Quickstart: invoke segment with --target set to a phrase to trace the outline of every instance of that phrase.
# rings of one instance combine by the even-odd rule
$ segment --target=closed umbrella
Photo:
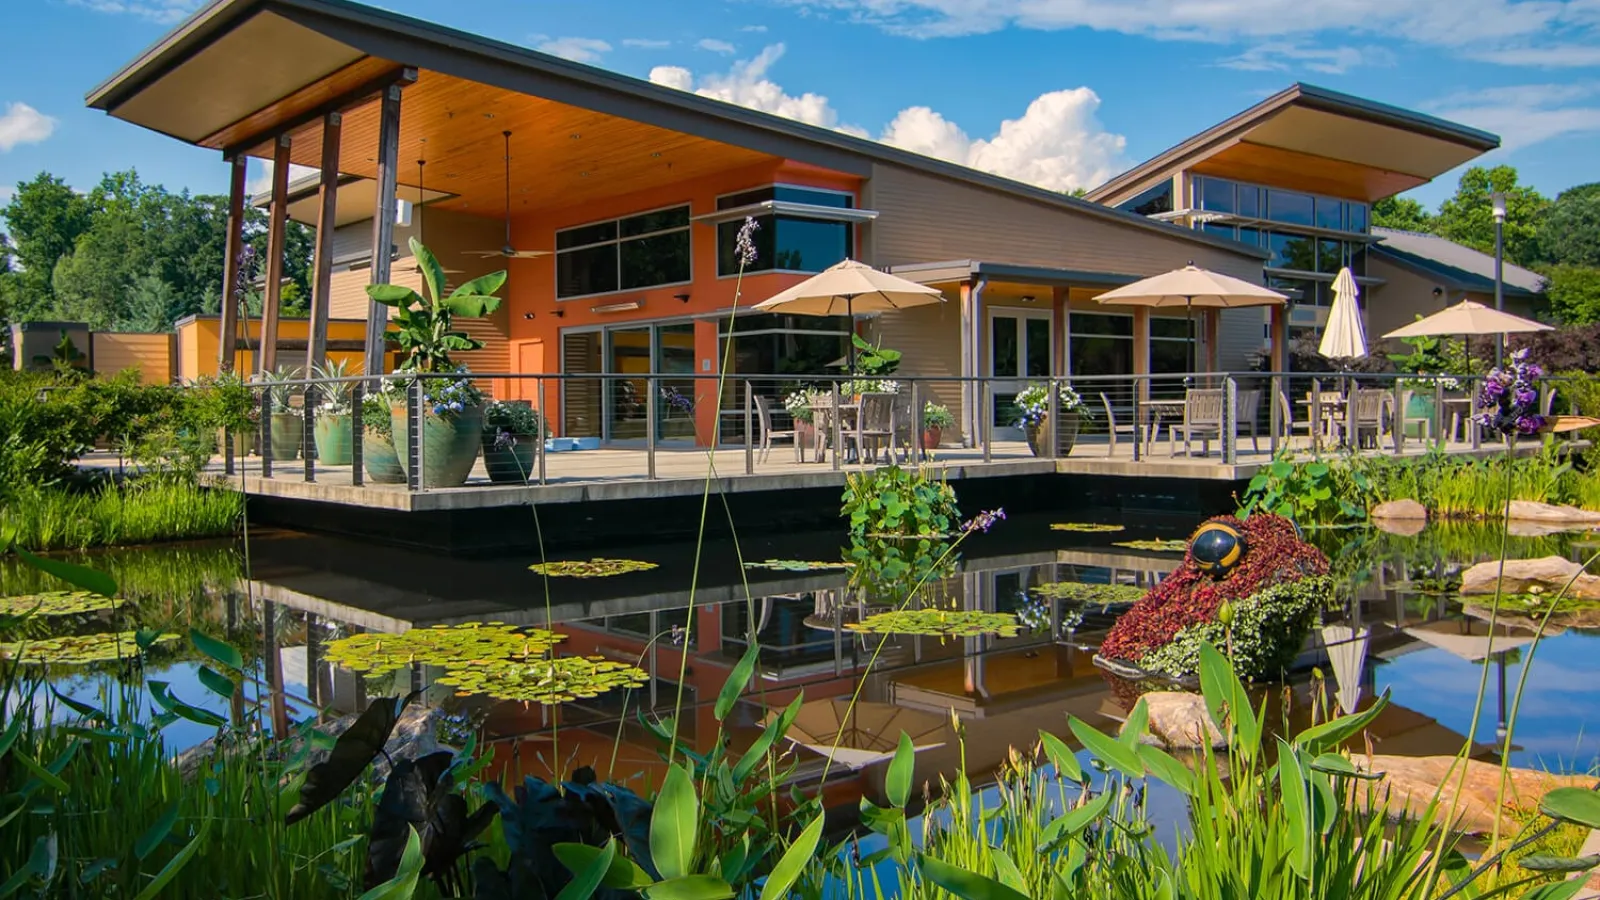
[[[1098,295],[1095,300],[1102,304],[1143,306],[1155,308],[1184,308],[1190,320],[1190,332],[1192,336],[1192,313],[1194,308],[1234,308],[1284,305],[1288,299],[1285,295],[1258,284],[1200,268],[1191,263],[1183,268],[1147,278]],[[1194,370],[1193,343],[1191,339],[1189,369]]]
[[[855,313],[894,310],[943,302],[938,289],[883,272],[863,263],[847,259],[755,305],[754,309],[764,312],[819,316],[850,316],[853,335]],[[849,368],[854,375],[854,344],[853,340],[849,355]]]
[[[1362,691],[1363,674],[1370,641],[1370,628],[1345,625],[1327,625],[1322,628],[1322,638],[1328,654],[1336,687],[1337,704],[1346,716],[1357,712]]]
[[[1341,269],[1333,284],[1335,298],[1319,346],[1319,354],[1326,358],[1338,360],[1356,359],[1367,356],[1368,350],[1361,314],[1357,301],[1359,290],[1350,269],[1346,267]]]

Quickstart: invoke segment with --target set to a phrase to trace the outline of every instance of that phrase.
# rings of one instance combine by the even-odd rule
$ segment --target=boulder
[[[1513,500],[1509,505],[1509,518],[1513,520],[1534,522],[1600,526],[1600,513],[1585,510],[1570,506],[1554,505],[1535,501]]]
[[[452,749],[440,743],[438,738],[444,719],[444,711],[413,702],[403,711],[384,748],[388,758],[380,754],[371,769],[377,778],[387,778],[389,759],[416,758],[444,749]],[[186,778],[193,775],[215,751],[217,739],[211,738],[176,754],[172,762]],[[357,714],[352,713],[324,723],[317,729],[336,738],[357,720]],[[290,758],[299,751],[302,741],[298,736],[277,747],[283,758]],[[307,767],[327,759],[329,750],[313,748],[307,759]],[[237,741],[225,741],[223,752],[231,755],[241,752],[248,746]]]
[[[1559,556],[1549,556],[1530,560],[1506,560],[1503,564],[1497,560],[1476,564],[1463,572],[1460,594],[1494,594],[1499,583],[1503,592],[1524,593],[1533,588],[1552,594],[1567,589],[1566,597],[1590,600],[1600,600],[1600,577],[1585,573],[1581,564]]]
[[[1440,817],[1456,806],[1459,831],[1469,834],[1493,833],[1501,770],[1497,763],[1479,760],[1468,760],[1464,782],[1460,768],[1450,771],[1460,761],[1454,756],[1409,757],[1377,754],[1369,756],[1359,754],[1352,757],[1353,764],[1365,771],[1383,773],[1379,786],[1390,789],[1388,813],[1392,817],[1415,816],[1438,794]],[[1545,793],[1557,787],[1591,787],[1595,779],[1584,776],[1559,776],[1531,769],[1510,768],[1504,796],[1507,812],[1534,810]],[[1501,834],[1516,831],[1520,826],[1510,815],[1501,817]],[[1459,781],[1461,787],[1459,798],[1456,789]]]
[[[1210,716],[1203,698],[1197,694],[1186,692],[1151,692],[1142,695],[1149,714],[1149,732],[1142,740],[1171,749],[1199,749],[1208,745],[1215,749],[1226,748],[1227,740]]]
[[[1413,537],[1422,533],[1427,527],[1427,520],[1408,518],[1376,518],[1372,520],[1373,526],[1380,531],[1391,534],[1406,537]]]
[[[1427,509],[1416,500],[1408,499],[1400,499],[1381,503],[1372,508],[1369,514],[1373,520],[1417,520],[1426,521],[1428,517]]]

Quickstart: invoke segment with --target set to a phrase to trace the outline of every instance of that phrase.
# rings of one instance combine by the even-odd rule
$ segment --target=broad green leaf
[[[191,860],[197,853],[207,837],[211,823],[211,818],[200,818],[200,824],[195,835],[157,874],[136,896],[134,900],[154,900]]]
[[[1118,741],[1100,732],[1074,716],[1069,716],[1069,728],[1078,739],[1094,756],[1113,768],[1130,777],[1138,778],[1144,776],[1144,767],[1136,753],[1131,749]]]
[[[1347,758],[1335,753],[1325,753],[1318,756],[1310,762],[1309,767],[1313,770],[1337,777],[1353,778],[1363,780],[1380,780],[1384,777],[1384,773],[1373,773],[1360,770]]]
[[[0,883],[0,898],[10,897],[36,877],[47,884],[53,879],[57,862],[57,840],[55,832],[37,838],[26,864],[18,868],[4,883]]]
[[[915,751],[910,737],[902,731],[894,756],[887,770],[885,781],[885,790],[888,801],[895,808],[904,809],[909,800],[915,760]]]
[[[1253,755],[1259,749],[1261,734],[1259,722],[1244,686],[1237,676],[1230,661],[1211,644],[1202,644],[1200,651],[1200,681],[1207,708],[1218,727],[1230,738],[1229,745],[1235,751]]]
[[[1075,835],[1087,827],[1105,813],[1109,806],[1112,798],[1112,791],[1102,791],[1086,803],[1069,810],[1049,823],[1040,835],[1040,847],[1051,847],[1063,838]]]
[[[80,884],[87,885],[105,871],[116,868],[118,864],[118,859],[110,857],[102,857],[97,859],[84,868],[79,876]]]
[[[599,854],[586,866],[579,870],[574,870],[574,877],[557,895],[555,900],[588,900],[594,893],[608,874],[616,855],[615,839],[609,839]]]
[[[1522,900],[1571,900],[1586,888],[1587,879],[1578,878],[1550,884],[1543,885],[1523,895]]]
[[[28,717],[14,714],[2,733],[0,731],[0,759],[7,754],[19,735],[22,727]]]
[[[1187,795],[1194,795],[1194,773],[1180,761],[1156,746],[1145,744],[1141,744],[1136,747],[1136,752],[1150,775]]]
[[[65,794],[70,792],[70,786],[56,774],[23,752],[17,751],[10,756],[31,773],[34,778],[57,793]]]
[[[919,856],[919,865],[922,873],[928,881],[964,900],[1028,900],[1027,896],[993,879],[941,861],[930,856]]]
[[[52,686],[51,691],[55,698],[86,719],[93,719],[102,722],[109,722],[109,718],[105,712],[94,706],[79,701],[61,693]],[[4,755],[4,749],[0,747],[0,756]],[[9,740],[4,744],[9,747]]]
[[[168,836],[177,822],[179,804],[175,801],[134,843],[134,853],[137,860],[144,861]]]
[[[1279,737],[1279,769],[1282,805],[1288,827],[1288,861],[1291,868],[1303,878],[1310,878],[1312,858],[1313,830],[1311,816],[1311,797],[1301,764],[1292,747]]]
[[[1134,747],[1139,743],[1139,739],[1145,734],[1148,728],[1148,706],[1144,698],[1140,696],[1118,736],[1118,740],[1127,747]]]
[[[422,851],[421,842],[415,827],[408,825],[409,835],[396,872],[393,878],[378,885],[362,894],[358,900],[410,900],[415,894],[421,871],[425,861]]]
[[[696,847],[699,812],[699,805],[692,778],[680,764],[674,762],[669,767],[656,801],[651,818],[649,841],[653,861],[664,879],[680,878],[690,874]]]
[[[169,683],[162,681],[150,680],[147,684],[152,699],[165,710],[187,720],[211,727],[221,727],[226,725],[226,720],[212,712],[192,706],[171,695]]]
[[[735,896],[734,888],[724,880],[715,876],[698,874],[664,880],[644,889],[643,893],[647,900],[727,900]]]
[[[244,665],[240,651],[227,642],[212,638],[191,627],[190,632],[191,641],[197,649],[208,657],[224,666],[239,671],[243,671]]]
[[[451,296],[474,296],[491,297],[507,282],[508,274],[504,269],[468,281],[453,291]]]
[[[442,267],[435,256],[417,237],[412,236],[408,244],[425,280],[430,297],[437,299],[442,297],[442,290],[446,282],[446,277]]]
[[[606,888],[618,890],[636,890],[649,885],[654,881],[643,869],[623,855],[613,854],[612,862],[599,883]],[[575,843],[559,843],[552,846],[553,853],[564,866],[575,874],[592,865],[604,852],[601,848]]]
[[[759,646],[753,642],[730,673],[721,690],[714,707],[714,715],[718,722],[724,721],[748,685],[753,675],[757,661]]]
[[[766,755],[775,743],[786,734],[798,715],[804,700],[803,691],[789,705],[778,718],[769,723],[762,733],[733,767],[732,774],[735,783],[742,783],[756,767],[765,760]]]
[[[1593,828],[1600,828],[1600,792],[1580,788],[1570,787],[1554,789],[1544,796],[1540,804],[1540,811],[1549,817]]]
[[[821,837],[825,817],[819,814],[802,832],[784,854],[767,878],[760,895],[760,900],[784,900],[788,897],[790,889],[811,861]]]
[[[1074,752],[1058,737],[1041,729],[1040,736],[1046,754],[1059,773],[1070,780],[1077,782],[1083,782],[1083,774]]]
[[[1531,855],[1518,861],[1518,866],[1533,871],[1558,872],[1583,872],[1600,865],[1600,855],[1592,855],[1581,857],[1560,857],[1545,855]]]
[[[225,675],[207,666],[201,665],[197,673],[201,684],[214,693],[225,699],[231,699],[236,689],[235,683]]]
[[[78,588],[96,593],[106,597],[115,597],[118,592],[118,585],[110,575],[91,568],[54,559],[39,557],[19,547],[11,547],[23,562],[30,566],[67,582]]]
[[[1369,708],[1357,714],[1338,717],[1328,722],[1307,729],[1295,736],[1294,743],[1308,753],[1315,754],[1336,748],[1348,739],[1359,734],[1379,716],[1389,703],[1389,693],[1387,689]]]
[[[997,848],[991,851],[999,882],[1019,893],[1026,895],[1028,888],[1026,881],[1012,857],[1002,849]]]

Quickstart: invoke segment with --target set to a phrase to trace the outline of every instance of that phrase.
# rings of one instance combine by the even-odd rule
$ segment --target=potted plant
[[[947,406],[930,401],[925,404],[923,415],[923,429],[921,439],[922,450],[933,450],[938,448],[941,442],[943,429],[953,426],[955,422],[954,418]]]
[[[352,460],[352,429],[351,406],[354,383],[340,380],[318,385],[316,389],[319,400],[313,426],[317,459],[327,465],[349,465]],[[350,376],[348,360],[340,360],[312,369],[318,379],[342,379]]]
[[[1024,429],[1028,445],[1035,456],[1047,456],[1042,439],[1050,433],[1048,386],[1041,383],[1032,383],[1016,396],[1014,402],[1018,417],[1015,425]],[[1079,431],[1080,418],[1087,409],[1079,395],[1066,381],[1057,384],[1057,409],[1060,420],[1055,429],[1057,436],[1056,457],[1065,457],[1070,453]]]
[[[796,440],[801,446],[812,447],[816,446],[813,408],[817,392],[814,388],[803,387],[785,395],[783,405],[793,421],[796,434]]]
[[[1410,354],[1389,354],[1389,358],[1400,371],[1420,376],[1427,376],[1449,371],[1450,365],[1441,338],[1428,336],[1400,339],[1411,348]],[[1413,391],[1403,413],[1403,420],[1434,420],[1436,382],[1446,391],[1460,391],[1461,384],[1453,378],[1418,377],[1401,379],[1400,389]],[[1413,427],[1415,432],[1409,437],[1420,437],[1420,424]]]
[[[523,484],[528,482],[533,475],[538,443],[545,438],[541,414],[526,401],[496,401],[489,404],[484,411],[481,441],[486,470],[492,482]]]
[[[885,379],[898,369],[902,356],[901,352],[883,347],[881,341],[874,345],[855,333],[850,337],[856,352],[852,376],[865,376],[849,384],[850,390],[845,393],[852,397],[858,397],[860,393],[878,392],[867,385],[877,382],[895,384]]]
[[[375,483],[386,484],[405,483],[405,471],[401,468],[393,439],[392,400],[379,393],[365,395],[362,407],[363,431],[363,466],[367,479]]]
[[[458,366],[451,360],[451,352],[479,350],[484,344],[453,327],[453,317],[483,318],[498,308],[500,300],[492,295],[506,282],[505,270],[473,279],[444,296],[445,273],[434,255],[415,237],[408,243],[422,272],[427,296],[401,285],[369,285],[367,291],[372,300],[394,308],[386,337],[397,343],[406,358],[401,370],[423,376],[452,375],[419,379],[424,402],[422,484],[426,487],[462,485],[470,473],[480,449],[483,418],[482,398],[464,366]],[[392,407],[393,424],[398,437],[409,433],[410,404],[403,402]],[[401,466],[409,472],[411,463],[409,442],[403,439],[395,441]]]
[[[263,380],[267,385],[266,394],[270,401],[271,415],[268,425],[268,436],[273,461],[289,461],[297,458],[302,445],[304,428],[303,409],[293,405],[294,389],[288,382],[299,380],[301,373],[297,367],[280,365],[273,371],[264,375]]]
[[[217,446],[226,452],[226,437],[231,432],[235,441],[235,451],[240,456],[247,456],[254,452],[256,438],[260,423],[258,406],[250,386],[236,373],[225,372],[213,377],[202,377],[195,382],[193,388],[201,424],[217,429]]]

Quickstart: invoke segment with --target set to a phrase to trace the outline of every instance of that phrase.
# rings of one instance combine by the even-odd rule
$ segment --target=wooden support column
[[[238,309],[238,292],[244,242],[243,233],[247,187],[247,168],[248,158],[241,154],[229,160],[231,168],[229,201],[226,227],[224,272],[220,303],[220,331],[218,365],[218,372],[230,372],[234,370],[237,356]]]
[[[320,166],[319,207],[313,266],[313,279],[308,341],[305,371],[309,378],[316,368],[326,364],[327,339],[330,311],[331,272],[339,174],[342,114],[335,112],[324,116]]]
[[[1218,339],[1220,332],[1220,310],[1208,309],[1205,316],[1207,359],[1207,372],[1216,372],[1219,368],[1219,356]]]
[[[1132,310],[1133,320],[1133,371],[1136,376],[1148,375],[1151,371],[1151,322],[1150,307],[1136,306]],[[1150,381],[1146,379],[1138,379],[1136,395],[1141,402],[1150,398]]]
[[[275,370],[279,319],[285,252],[291,141],[287,134],[277,137],[275,146],[268,233],[267,256],[264,272],[265,282],[262,297],[262,325],[260,333],[259,372],[266,373]]]
[[[371,284],[384,284],[390,282],[396,206],[396,185],[399,150],[401,84],[391,84],[382,93],[377,154],[377,181],[372,248]],[[383,374],[387,307],[370,298],[365,339],[364,373],[370,375]]]
[[[1069,376],[1068,335],[1069,297],[1070,289],[1065,287],[1053,287],[1052,292],[1052,334],[1053,352],[1050,372],[1057,377]]]
[[[1287,356],[1287,330],[1286,326],[1287,312],[1287,305],[1270,306],[1269,323],[1269,331],[1271,346],[1270,356],[1272,372],[1286,372]]]

